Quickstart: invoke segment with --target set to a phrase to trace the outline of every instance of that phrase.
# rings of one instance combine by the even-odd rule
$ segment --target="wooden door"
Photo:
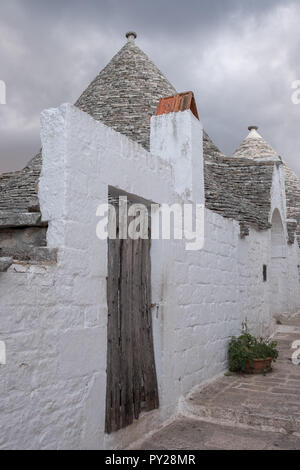
[[[151,239],[149,230],[148,240],[142,239],[135,240],[125,239],[108,240],[108,279],[107,283],[108,317],[107,377],[106,406],[106,432],[111,433],[132,424],[134,419],[138,419],[141,411],[149,411],[159,407],[157,380],[153,344],[151,305],[151,268],[150,253]],[[117,235],[119,221],[117,216]]]

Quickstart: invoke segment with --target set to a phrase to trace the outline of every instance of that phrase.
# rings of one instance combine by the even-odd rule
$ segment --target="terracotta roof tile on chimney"
[[[156,115],[167,114],[173,112],[184,111],[190,109],[196,118],[199,119],[197,108],[193,92],[185,92],[165,98],[161,98],[158,106],[156,111]]]

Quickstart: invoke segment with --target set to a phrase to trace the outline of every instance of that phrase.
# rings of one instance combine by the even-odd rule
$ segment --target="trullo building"
[[[42,149],[22,171],[0,175],[0,339],[6,346],[6,364],[0,366],[0,448],[51,449],[93,449],[125,447],[146,432],[154,429],[176,414],[179,400],[194,387],[226,369],[228,339],[238,332],[245,317],[253,334],[273,334],[277,314],[291,315],[300,308],[299,283],[300,181],[282,159],[261,136],[262,130],[250,125],[247,137],[232,157],[224,156],[203,129],[192,94],[179,95],[171,84],[137,45],[135,33],[127,33],[128,41],[83,93],[75,105],[67,104],[43,112],[41,118]],[[96,232],[99,216],[98,205],[115,200],[121,195],[146,204],[204,204],[204,246],[198,250],[186,250],[186,239],[99,240]],[[186,104],[185,97],[192,99],[192,106]]]

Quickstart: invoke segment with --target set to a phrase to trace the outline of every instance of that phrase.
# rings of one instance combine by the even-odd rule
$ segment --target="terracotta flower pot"
[[[261,374],[271,370],[272,358],[267,358],[265,359],[254,359],[253,362],[247,360],[246,374],[247,373]]]

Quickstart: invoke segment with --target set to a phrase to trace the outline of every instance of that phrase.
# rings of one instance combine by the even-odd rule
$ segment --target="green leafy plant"
[[[261,337],[257,338],[251,335],[248,329],[247,320],[242,323],[242,331],[240,336],[231,338],[229,345],[229,372],[242,372],[247,370],[249,365],[253,368],[253,359],[264,359],[271,358],[275,362],[278,356],[277,343],[269,339],[265,339]]]

